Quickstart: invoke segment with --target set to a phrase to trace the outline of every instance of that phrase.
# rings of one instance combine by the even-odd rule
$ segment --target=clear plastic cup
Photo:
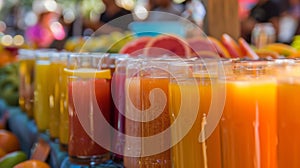
[[[65,70],[68,76],[69,121],[69,137],[68,150],[69,158],[72,163],[83,165],[91,165],[89,166],[100,164],[106,161],[110,158],[110,152],[99,144],[99,139],[109,143],[111,140],[111,134],[108,129],[104,125],[105,123],[99,120],[99,116],[103,116],[108,123],[111,123],[111,106],[112,106],[110,89],[111,77],[111,73],[109,69],[101,69],[102,60],[107,54],[98,54],[81,53],[69,55],[68,66]]]
[[[33,50],[20,49],[18,52],[19,66],[19,76],[20,80],[19,89],[19,104],[22,111],[26,112],[27,116],[30,118],[34,117],[33,116],[33,112],[34,92],[34,77],[35,57],[35,51]]]

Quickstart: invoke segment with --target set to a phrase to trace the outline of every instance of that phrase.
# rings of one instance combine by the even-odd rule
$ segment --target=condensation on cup
[[[252,32],[252,35],[251,40],[252,44],[256,46],[257,48],[261,48],[268,44],[273,43],[275,42],[276,38],[276,32],[274,26],[273,27],[272,23],[259,23],[257,24],[256,24]]]

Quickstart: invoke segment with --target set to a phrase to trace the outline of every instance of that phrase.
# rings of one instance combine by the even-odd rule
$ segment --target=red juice
[[[109,159],[109,151],[108,151],[95,142],[93,134],[101,134],[96,127],[95,129],[93,123],[102,124],[94,120],[96,113],[101,112],[93,109],[93,96],[95,96],[99,107],[103,115],[108,122],[110,122],[111,97],[110,90],[110,80],[104,79],[76,79],[68,83],[69,89],[69,128],[70,126],[68,153],[72,162],[82,164],[91,164],[91,162],[100,163]],[[86,115],[89,120],[87,121],[83,121],[83,119],[78,117],[79,116]],[[90,122],[88,124],[89,128],[83,128],[83,122]],[[85,129],[92,130],[90,135],[87,133]],[[74,100],[76,100],[76,110],[75,107]],[[97,132],[93,132],[93,130],[97,130]],[[109,135],[102,135],[105,136],[111,136]],[[77,97],[74,99],[75,95]]]
[[[124,73],[116,73],[115,71],[114,75],[114,79],[112,85],[112,95],[114,99],[114,104],[113,109],[114,107],[113,118],[113,127],[119,132],[124,134],[125,132],[125,126],[124,128],[125,120],[125,115],[124,117],[125,111],[125,84],[126,74]],[[121,136],[123,135],[118,134],[117,135],[113,135],[113,146],[115,151],[118,151],[118,154],[123,153],[124,143],[124,137]],[[122,156],[117,154],[115,159],[122,159]]]

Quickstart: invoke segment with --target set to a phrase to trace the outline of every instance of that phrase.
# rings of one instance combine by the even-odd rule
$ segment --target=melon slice
[[[221,57],[226,58],[230,58],[230,55],[228,51],[225,47],[220,41],[213,37],[209,37],[211,36],[207,37],[207,38],[214,46]]]
[[[233,38],[232,40],[232,37],[227,34],[223,34],[221,38],[221,41],[222,43],[228,51],[232,58],[239,58],[243,57],[243,56],[242,52],[239,46]]]
[[[172,35],[160,35],[150,40],[146,46],[144,50],[144,55],[146,56],[153,57],[157,57],[165,55],[168,56],[178,56],[183,58],[187,58],[191,57],[190,50],[188,43],[179,37]]]
[[[250,46],[243,38],[239,38],[239,39],[238,41],[242,51],[247,54],[245,55],[250,58],[255,60],[259,59],[259,57],[255,52]]]
[[[224,57],[226,58],[229,54],[225,48],[219,44],[215,43],[218,41],[210,38],[195,37],[195,38],[186,39],[191,49],[191,52],[193,56],[202,57]],[[225,52],[223,51],[224,49],[225,51]],[[213,40],[215,41],[212,41]],[[222,47],[224,48],[221,48]],[[226,52],[228,53],[225,53]]]

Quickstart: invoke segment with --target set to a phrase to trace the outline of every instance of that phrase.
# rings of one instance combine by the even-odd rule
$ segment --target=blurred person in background
[[[186,0],[185,3],[185,9],[181,16],[190,20],[200,27],[201,29],[203,26],[203,22],[206,14],[206,10],[201,0]]]
[[[280,42],[287,43],[291,43],[295,35],[300,33],[300,28],[299,24],[300,18],[300,0],[291,0],[287,1],[288,8],[287,6],[287,8],[282,14],[280,18],[279,24],[280,28],[279,36],[278,37]]]
[[[27,40],[29,44],[32,48],[47,48],[56,40],[60,40],[64,39],[65,35],[65,32],[63,26],[58,22],[60,15],[59,13],[50,11],[44,11],[39,14],[37,23],[34,25],[27,28],[25,34]]]
[[[121,31],[128,30],[128,25],[133,21],[133,17],[130,15],[132,12],[119,6],[116,2],[115,0],[102,0],[102,1],[105,6],[105,11],[100,15],[99,22],[95,23],[86,23],[87,26],[91,28],[98,33],[109,33],[115,31]],[[126,16],[127,17],[122,17],[122,16]]]
[[[293,17],[298,18],[300,18],[300,0],[289,0],[289,7],[287,12]]]
[[[178,16],[180,16],[182,13],[184,9],[183,5],[176,4],[171,0],[149,0],[149,11],[160,12],[164,12]],[[147,21],[167,21],[165,20],[172,21],[177,20],[178,18],[171,15],[163,15],[160,13],[150,13],[147,19]]]
[[[115,0],[102,0],[105,5],[105,11],[101,14],[100,19],[100,23],[103,24],[107,23],[122,16],[129,14],[131,14],[131,11],[125,9],[121,7],[116,4]]]
[[[243,38],[244,38],[249,42],[251,42],[251,34],[253,29],[257,23],[272,23],[273,26],[276,32],[276,38],[277,40],[277,35],[279,31],[279,20],[280,12],[278,4],[270,0],[259,0],[255,6],[250,10],[250,13],[248,17],[241,21],[241,33]]]

